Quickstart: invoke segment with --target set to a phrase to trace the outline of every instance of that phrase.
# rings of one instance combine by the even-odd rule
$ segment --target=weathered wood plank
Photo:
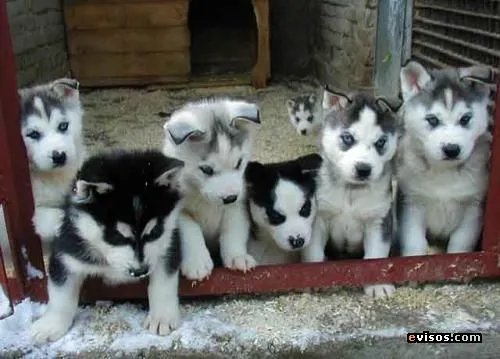
[[[124,27],[126,21],[125,14],[125,10],[123,6],[119,6],[115,4],[102,4],[98,5],[82,3],[78,3],[64,8],[64,14],[67,30],[80,29],[112,28]]]
[[[72,55],[70,59],[73,74],[76,78],[123,77],[162,76],[178,76],[190,74],[190,63],[188,51],[178,51],[180,52],[164,53],[166,52],[155,53],[99,54]]]
[[[188,9],[189,5],[187,0],[171,0],[163,3],[148,3],[124,4],[126,21],[126,27],[155,27],[187,25],[188,17]]]
[[[190,39],[189,30],[184,26],[174,26],[176,27],[141,29],[129,29],[125,28],[119,29],[77,30],[68,31],[68,52],[73,55],[97,53],[116,53],[139,52],[149,53],[152,52],[170,52],[188,49],[190,45]]]
[[[132,28],[137,27],[159,27],[187,25],[188,13],[188,0],[171,0],[159,2],[155,1],[139,2],[102,3],[86,2],[77,2],[73,4],[66,4],[64,9],[65,15],[65,19],[68,30],[81,29],[91,29],[114,28],[128,27]]]

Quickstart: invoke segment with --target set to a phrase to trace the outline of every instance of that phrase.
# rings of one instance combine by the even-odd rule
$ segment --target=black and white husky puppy
[[[324,251],[328,238],[336,251],[354,255],[364,253],[364,258],[384,258],[389,256],[393,235],[392,186],[393,164],[398,138],[398,117],[385,100],[367,94],[359,93],[350,96],[325,90],[325,95],[332,110],[326,117],[321,136],[321,145],[323,161],[318,174],[318,186],[316,194],[318,202],[318,211],[311,244],[305,248],[303,253],[305,261],[321,261],[325,259]],[[367,295],[374,296],[387,296],[393,294],[394,285],[371,285],[364,288]]]
[[[36,342],[58,339],[70,329],[77,310],[80,289],[85,277],[98,275],[110,284],[134,281],[149,275],[148,297],[150,310],[144,325],[149,331],[163,335],[167,334],[181,323],[178,296],[178,269],[181,258],[180,249],[181,233],[178,226],[178,220],[182,199],[176,187],[177,174],[183,165],[182,161],[164,156],[160,151],[117,152],[96,155],[86,160],[76,177],[73,193],[68,195],[60,232],[51,243],[48,286],[49,301],[47,310],[32,326],[32,334]]]
[[[51,82],[21,89],[19,91],[21,130],[28,158],[35,208],[33,222],[36,233],[44,240],[49,240],[55,236],[63,213],[61,209],[66,195],[70,189],[71,183],[85,157],[85,150],[83,142],[82,124],[83,110],[80,99],[79,84],[75,79],[61,78]]]
[[[398,201],[399,233],[402,256],[425,255],[429,244],[435,244],[450,253],[468,252],[474,250],[478,242],[482,228],[483,206],[488,184],[488,164],[490,153],[491,136],[488,130],[489,117],[488,110],[490,87],[487,83],[491,77],[489,69],[480,67],[452,68],[429,70],[416,61],[410,61],[400,70],[401,90],[404,103],[401,109],[404,129],[397,155]]]
[[[244,174],[247,164],[251,157],[254,132],[260,121],[259,108],[254,104],[244,101],[228,99],[201,100],[187,104],[173,113],[164,126],[166,133],[163,152],[167,155],[181,159],[186,163],[180,177],[181,189],[186,201],[180,219],[180,226],[186,240],[182,242],[183,258],[180,272],[190,280],[202,280],[210,274],[214,266],[209,250],[219,250],[223,265],[228,268],[244,271],[251,270],[256,264],[254,258],[247,253],[250,224],[246,207],[246,190],[244,182]]]
[[[316,176],[322,160],[318,154],[309,154],[296,159],[282,162],[263,164],[254,161],[248,164],[245,175],[248,188],[248,200],[249,210],[253,224],[253,237],[249,242],[249,252],[261,265],[300,262],[302,249],[308,246],[311,238],[313,222],[316,214],[316,200],[315,196],[316,182]]]

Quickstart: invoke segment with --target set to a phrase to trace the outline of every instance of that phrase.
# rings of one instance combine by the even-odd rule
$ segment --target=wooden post
[[[397,97],[399,90],[399,76],[401,65],[404,29],[405,25],[406,4],[406,0],[379,0],[378,9],[376,40],[375,63],[375,94],[391,97]]]

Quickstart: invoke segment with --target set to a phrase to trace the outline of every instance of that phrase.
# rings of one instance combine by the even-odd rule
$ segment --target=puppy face
[[[321,120],[317,110],[317,97],[313,94],[306,96],[300,96],[287,100],[286,104],[290,122],[295,128],[299,135],[310,135],[320,124]]]
[[[388,163],[394,157],[397,145],[397,118],[390,106],[383,100],[362,94],[356,94],[351,98],[346,95],[330,92],[325,95],[330,104],[331,111],[326,117],[322,135],[321,144],[325,157],[335,166],[337,173],[344,181],[354,184],[362,184],[379,179]]]
[[[75,224],[83,237],[87,239],[103,258],[105,263],[116,270],[132,277],[147,276],[167,252],[171,237],[176,226],[180,196],[176,188],[178,172],[183,166],[182,161],[166,157],[155,151],[145,151],[143,152],[119,152],[94,156],[85,162],[77,176],[74,193],[71,202],[80,214]],[[93,235],[91,228],[96,227],[91,225],[89,221],[95,222],[102,231],[102,235]]]
[[[228,100],[219,100],[189,104],[173,114],[170,120],[165,124],[166,134],[164,153],[173,154],[184,161],[186,166],[182,173],[182,184],[186,191],[194,190],[198,192],[209,201],[217,205],[227,205],[239,202],[245,197],[244,172],[251,155],[253,127],[260,122],[259,110],[256,105],[242,101]]]
[[[316,202],[314,197],[316,168],[308,168],[301,166],[300,161],[288,161],[283,163],[263,165],[257,162],[251,162],[247,169],[246,176],[249,188],[249,197],[250,213],[255,224],[262,230],[268,233],[278,247],[285,251],[293,251],[302,249],[310,243],[312,231],[312,226],[316,213]],[[319,163],[321,159],[314,159]]]
[[[462,163],[468,159],[475,145],[476,140],[487,131],[488,123],[488,113],[489,87],[484,85],[481,81],[470,77],[468,68],[458,69],[454,71],[436,71],[432,74],[417,62],[410,62],[401,71],[401,82],[403,97],[405,101],[403,113],[405,132],[421,145],[422,153],[430,164],[444,166],[455,166]]]
[[[79,148],[82,135],[82,118],[83,112],[79,99],[78,82],[71,79],[60,79],[51,83],[30,88],[19,91],[21,107],[21,130],[30,164],[35,170],[44,171],[63,169],[69,166],[73,167],[77,165],[80,157]]]

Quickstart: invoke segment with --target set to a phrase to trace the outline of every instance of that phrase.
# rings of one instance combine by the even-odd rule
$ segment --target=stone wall
[[[61,0],[7,0],[7,9],[17,68],[18,86],[24,86],[66,75],[68,74],[68,65],[64,26]]]
[[[315,30],[312,39],[312,45],[314,56],[314,66],[319,80],[341,90],[348,91],[358,88],[368,87],[372,86],[374,62],[376,28],[377,0],[318,0],[312,14],[317,18]]]

